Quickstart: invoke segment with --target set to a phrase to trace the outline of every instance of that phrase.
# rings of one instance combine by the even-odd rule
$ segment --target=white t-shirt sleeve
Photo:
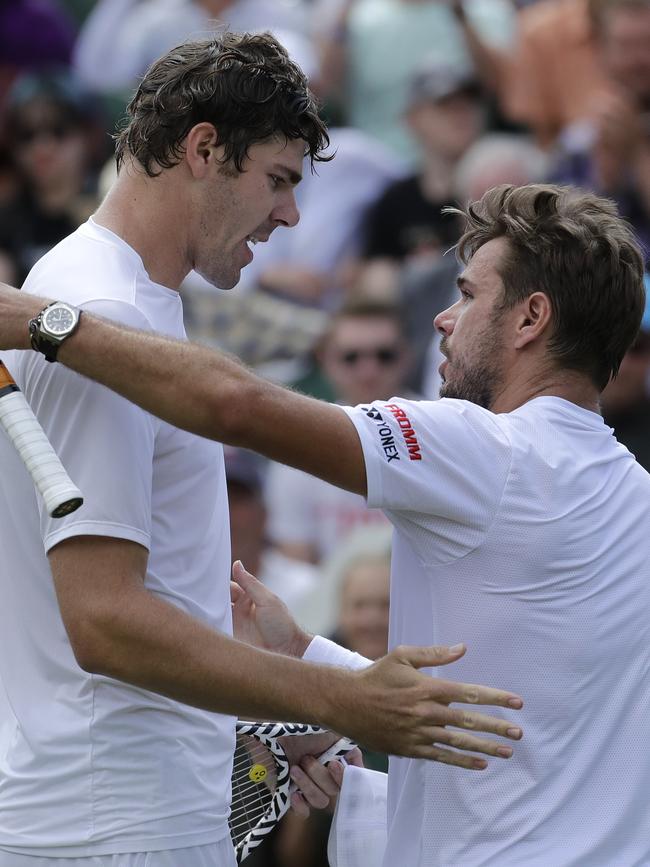
[[[369,506],[383,509],[394,525],[407,534],[424,562],[448,562],[463,556],[481,544],[498,508],[511,464],[511,445],[497,415],[468,402],[456,400],[416,401],[392,398],[388,401],[345,409],[357,429],[362,445],[366,467]]]
[[[42,537],[46,551],[66,538],[82,535],[109,536],[136,542],[150,548],[153,449],[158,420],[108,389],[56,363],[51,364],[35,353],[25,353],[21,359],[19,379],[28,400],[69,474],[84,496],[84,503],[75,513],[63,519],[51,519],[39,499]],[[84,308],[125,324],[150,330],[147,320],[136,308],[123,302],[107,301],[87,303]]]

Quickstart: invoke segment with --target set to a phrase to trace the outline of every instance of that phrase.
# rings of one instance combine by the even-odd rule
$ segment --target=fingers
[[[413,752],[414,757],[425,759],[451,765],[469,770],[480,771],[488,767],[488,762],[484,759],[466,753],[456,752],[433,744],[429,746],[423,746]]]
[[[449,708],[445,724],[461,728],[493,733],[516,741],[522,738],[522,729],[511,721],[463,709]]]
[[[507,691],[481,685],[461,683],[439,679],[434,680],[437,692],[437,700],[450,704],[454,702],[479,705],[488,705],[518,709],[523,708],[523,700],[517,694]]]
[[[513,755],[513,748],[498,742],[488,740],[462,731],[438,727],[434,730],[433,737],[434,744],[440,744],[471,752],[479,752],[488,755],[508,759]]]
[[[304,819],[308,817],[310,813],[310,809],[309,806],[299,791],[293,791],[290,796],[290,805],[292,810],[299,816]]]
[[[300,765],[292,766],[291,771],[291,778],[308,805],[314,808],[321,809],[328,807],[331,799],[337,795],[340,787],[328,769],[322,765],[314,757],[304,757]]]
[[[452,647],[438,646],[398,646],[388,655],[396,657],[400,661],[416,668],[445,665],[458,660],[466,653],[466,647],[463,643]]]
[[[364,767],[362,752],[358,747],[356,747],[345,755],[345,764],[360,767]],[[337,761],[338,762],[332,762],[327,766],[332,773],[336,767],[341,768],[341,778],[343,772],[344,766],[342,763]]]
[[[245,569],[240,559],[236,560],[233,564],[232,572],[233,582],[237,585],[255,602],[260,602],[268,597],[270,593],[258,579]]]
[[[243,601],[245,594],[242,588],[237,584],[233,581],[230,581],[230,595],[232,604],[236,604],[240,601]]]

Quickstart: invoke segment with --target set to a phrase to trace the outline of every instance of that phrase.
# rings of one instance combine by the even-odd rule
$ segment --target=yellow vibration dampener
[[[263,781],[266,777],[268,772],[265,766],[261,764],[256,764],[251,767],[248,775],[250,780],[254,782],[259,783]]]

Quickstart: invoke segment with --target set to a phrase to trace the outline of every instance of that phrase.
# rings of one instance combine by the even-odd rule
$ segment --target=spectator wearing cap
[[[239,560],[288,605],[293,611],[313,589],[319,580],[318,572],[307,564],[288,558],[269,544],[267,536],[267,513],[263,493],[267,467],[263,458],[248,450],[225,446],[224,455],[229,507],[232,559]]]
[[[53,246],[77,228],[96,208],[95,187],[97,170],[105,154],[109,136],[104,137],[95,102],[68,71],[29,73],[16,79],[8,95],[4,119],[7,147],[20,179],[18,190],[12,199],[0,211],[0,268],[3,278],[22,282],[35,262]]]
[[[648,303],[639,334],[636,340],[623,358],[617,377],[609,383],[602,396],[602,406],[605,422],[614,429],[618,441],[627,447],[646,470],[650,472],[650,303]],[[650,299],[650,278],[646,275],[646,296]]]
[[[457,241],[458,233],[456,222],[441,212],[444,206],[453,205],[452,190],[454,168],[467,149],[479,138],[486,126],[486,113],[481,89],[475,76],[467,69],[447,64],[429,63],[415,74],[410,83],[404,120],[418,144],[419,154],[419,168],[415,173],[390,185],[367,214],[364,256],[367,260],[387,258],[401,263],[416,257],[437,258]]]

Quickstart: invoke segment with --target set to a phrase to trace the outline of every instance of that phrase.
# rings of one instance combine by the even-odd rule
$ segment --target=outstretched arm
[[[258,377],[237,360],[208,348],[126,328],[84,313],[77,330],[59,349],[58,360],[72,369],[107,386],[151,413],[178,427],[208,438],[254,450],[274,460],[294,466],[340,487],[366,495],[366,472],[361,446],[353,424],[340,408],[299,394]],[[28,321],[42,310],[48,301],[0,284],[0,349],[29,349]]]
[[[234,634],[237,638],[261,648],[294,656],[316,659],[319,653],[312,653],[312,637],[298,626],[284,603],[252,575],[237,561],[234,565],[231,586]],[[522,733],[516,727],[504,721],[500,729],[491,728],[495,721],[481,714],[471,714],[469,719],[462,710],[456,718],[465,722],[452,722],[430,729],[437,744],[434,760],[471,769],[483,769],[486,760],[467,756],[462,749],[507,758],[513,753],[511,748],[475,733],[449,731],[445,725],[459,725],[469,728],[480,720],[478,727],[482,731],[496,733],[517,739]],[[447,682],[435,679],[440,691],[437,696],[441,702],[482,703],[493,691],[476,685]],[[338,651],[335,660],[361,673],[371,673],[377,665],[356,654],[338,647],[331,642],[324,642]],[[464,644],[453,648],[440,648],[439,666],[456,660],[465,654]],[[521,707],[520,699],[516,698],[508,700],[509,708]],[[407,648],[396,648],[391,655],[398,655]],[[450,699],[447,691],[450,687],[455,697]],[[333,775],[337,779],[337,769]]]

